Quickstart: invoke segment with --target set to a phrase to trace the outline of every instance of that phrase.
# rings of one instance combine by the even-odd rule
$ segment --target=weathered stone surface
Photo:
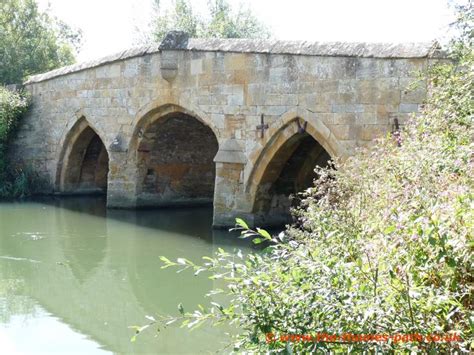
[[[124,144],[124,140],[122,136],[119,133],[113,140],[109,147],[109,151],[120,152],[125,152],[126,150],[126,148]]]
[[[222,143],[219,150],[214,159],[214,162],[228,163],[241,164],[245,164],[247,160],[245,155],[243,152],[242,148],[239,144],[236,139],[228,139]]]
[[[439,50],[439,45],[435,42],[409,43],[382,43],[320,42],[238,39],[209,39],[191,38],[183,31],[170,31],[160,45],[155,44],[133,48],[123,51],[95,60],[68,66],[42,74],[31,76],[26,84],[45,80],[125,59],[142,56],[168,50],[182,50],[191,51],[214,52],[257,53],[339,57],[392,58],[435,58],[444,56]],[[236,63],[236,59],[232,59],[232,63]],[[236,68],[241,64],[237,62]]]
[[[238,39],[200,39],[194,38],[189,40],[186,48],[178,48],[197,51],[215,51],[245,53],[297,54],[301,55],[324,56],[370,57],[379,58],[407,58],[426,57],[433,54],[437,47],[435,43],[402,43],[398,44],[388,43],[360,43],[326,42],[290,41],[268,40]]]
[[[375,138],[391,130],[395,117],[402,124],[423,105],[427,87],[422,83],[414,90],[405,90],[416,77],[415,73],[427,67],[438,55],[435,44],[319,43],[260,40],[188,39],[184,33],[174,32],[159,46],[147,46],[129,50],[98,60],[67,67],[32,77],[25,84],[32,95],[32,109],[22,122],[11,150],[12,157],[20,164],[28,164],[49,183],[44,192],[69,192],[81,186],[104,189],[104,168],[108,166],[107,186],[108,206],[116,207],[214,201],[214,224],[221,226],[233,224],[233,218],[239,216],[251,221],[266,223],[282,219],[289,202],[286,193],[302,187],[311,180],[312,164],[324,164],[328,156],[345,158]],[[99,150],[98,138],[102,143],[109,158]]]
[[[167,33],[165,37],[162,41],[159,46],[159,50],[175,50],[179,49],[183,50],[187,49],[189,38],[189,34],[183,31],[171,31]]]

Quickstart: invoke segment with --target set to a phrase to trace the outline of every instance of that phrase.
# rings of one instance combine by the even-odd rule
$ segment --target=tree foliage
[[[39,10],[35,0],[1,0],[0,5],[0,84],[17,84],[22,82],[27,76],[51,70],[64,65],[72,64],[74,60],[74,54],[78,47],[81,35],[79,31],[73,29],[63,22],[47,13]]]
[[[1,86],[0,87],[0,197],[11,197],[24,195],[28,187],[28,179],[26,173],[22,171],[12,171],[8,163],[7,152],[8,142],[21,116],[27,111],[29,103],[28,97],[25,94],[11,91]]]
[[[423,111],[403,128],[396,137],[389,135],[344,162],[335,162],[336,169],[317,169],[319,177],[313,187],[304,192],[304,201],[294,212],[297,222],[275,238],[262,230],[250,230],[243,220],[236,220],[243,237],[253,237],[256,242],[270,244],[262,252],[246,255],[219,250],[213,258],[205,257],[202,265],[183,259],[172,261],[162,257],[165,267],[175,266],[192,270],[197,274],[209,271],[212,279],[220,279],[225,287],[209,293],[211,298],[218,292],[228,295],[229,301],[222,304],[211,302],[209,306],[190,313],[181,308],[179,317],[166,317],[157,321],[167,326],[178,320],[184,326],[195,327],[205,322],[234,324],[240,331],[234,343],[237,350],[288,352],[412,352],[441,353],[472,350],[474,317],[473,310],[473,275],[474,195],[473,126],[474,52],[471,27],[451,44],[452,62],[439,62],[425,74],[430,93]],[[298,334],[383,334],[458,335],[460,340],[449,342],[418,341],[398,342],[390,338],[386,341],[344,342],[339,339],[319,341],[285,341],[279,335]],[[463,21],[460,28],[467,28]]]
[[[241,6],[236,10],[233,9],[227,0],[209,0],[208,5],[208,16],[204,17],[195,12],[189,0],[174,0],[172,9],[165,11],[161,11],[160,5],[159,1],[155,1],[155,7],[156,17],[152,20],[151,29],[152,40],[159,42],[163,39],[167,32],[171,30],[179,30],[187,32],[191,37],[214,38],[267,38],[271,35],[264,25],[260,23],[250,10]]]

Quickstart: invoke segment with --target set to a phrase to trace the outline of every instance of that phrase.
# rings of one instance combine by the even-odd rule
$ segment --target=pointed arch
[[[214,122],[202,111],[197,107],[188,102],[181,102],[184,100],[177,101],[170,99],[169,100],[163,99],[159,99],[151,102],[141,108],[137,113],[132,123],[132,135],[128,145],[129,152],[133,154],[135,152],[138,145],[138,141],[141,137],[144,130],[149,124],[164,117],[165,117],[171,113],[181,113],[193,117],[211,129],[216,137],[220,137],[219,130],[214,124]]]
[[[60,144],[61,148],[58,160],[55,185],[56,191],[63,193],[104,193],[107,189],[108,166],[109,162],[109,155],[103,140],[99,135],[97,131],[84,116],[80,116],[63,137]]]
[[[245,174],[246,178],[245,190],[248,197],[252,211],[258,218],[258,213],[271,214],[274,221],[269,221],[267,215],[261,222],[271,224],[284,219],[283,215],[289,211],[282,196],[286,194],[299,192],[311,184],[313,177],[313,170],[316,165],[324,165],[331,159],[338,157],[345,158],[345,152],[332,133],[321,120],[303,110],[295,110],[285,114],[277,121],[270,126],[259,148],[250,155]],[[298,119],[301,123],[306,122],[306,132],[300,132],[297,123]],[[274,194],[281,194],[279,201],[271,200]],[[273,206],[274,212],[262,212],[262,209],[270,210],[269,203]],[[283,205],[282,211],[277,211],[274,207],[279,204]],[[266,200],[266,206],[262,206],[262,200]]]
[[[136,162],[136,184],[137,205],[141,207],[163,206],[167,205],[212,203],[215,185],[215,164],[213,160],[218,151],[218,139],[215,131],[206,120],[201,119],[195,112],[174,104],[166,104],[147,111],[137,122],[129,146],[129,161]]]
[[[283,114],[280,119],[273,123],[265,133],[265,137],[255,150],[250,154],[248,163],[246,165],[244,173],[244,179],[247,193],[251,193],[259,179],[261,174],[268,163],[276,152],[287,140],[298,132],[298,127],[295,121],[307,122],[306,132],[312,136],[329,154],[333,158],[345,159],[348,154],[327,126],[310,111],[302,109],[296,109]]]

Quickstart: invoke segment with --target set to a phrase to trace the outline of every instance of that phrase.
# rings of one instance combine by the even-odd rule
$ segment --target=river
[[[219,247],[229,250],[248,248],[248,241],[243,241],[225,230],[211,230],[212,211],[210,207],[156,209],[152,210],[106,210],[104,197],[69,197],[65,198],[48,198],[32,201],[0,203],[0,341],[1,353],[16,354],[58,353],[65,354],[140,353],[196,353],[220,351],[225,352],[225,345],[229,343],[228,329],[206,326],[193,331],[173,326],[156,333],[154,329],[139,336],[135,342],[130,342],[133,332],[128,326],[147,324],[146,315],[167,314],[178,315],[177,306],[181,302],[186,310],[193,310],[199,305],[213,301],[204,295],[213,288],[222,286],[204,276],[195,276],[190,272],[176,273],[176,268],[162,269],[159,256],[163,255],[171,259],[183,256],[198,263],[204,255],[211,255]]]

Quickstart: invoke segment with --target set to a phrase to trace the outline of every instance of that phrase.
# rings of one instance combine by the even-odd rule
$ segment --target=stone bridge
[[[232,226],[237,215],[253,224],[266,225],[288,221],[291,201],[288,196],[310,186],[314,177],[314,165],[325,165],[330,158],[346,159],[359,147],[368,145],[374,138],[392,130],[396,120],[402,124],[410,115],[418,110],[426,95],[425,83],[408,92],[407,87],[439,54],[434,43],[390,44],[285,42],[268,40],[220,39],[189,39],[184,33],[171,32],[160,45],[133,49],[93,62],[78,64],[31,77],[24,85],[32,93],[32,109],[22,122],[10,153],[18,163],[29,166],[47,182],[43,192],[64,194],[87,193],[107,193],[107,206],[115,208],[133,208],[190,204],[214,203],[214,226]]]

